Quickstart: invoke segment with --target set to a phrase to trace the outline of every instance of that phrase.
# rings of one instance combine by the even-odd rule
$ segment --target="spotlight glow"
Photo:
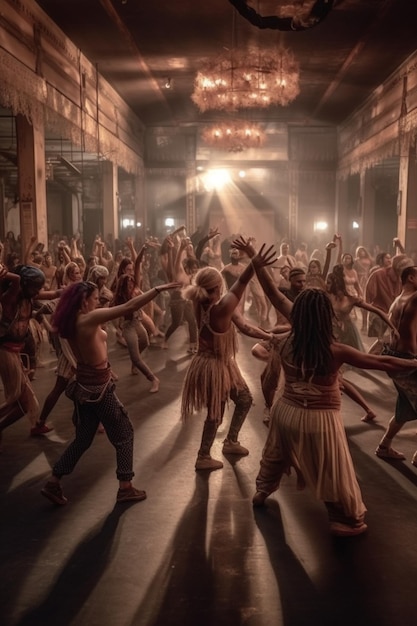
[[[214,189],[221,190],[225,185],[231,181],[229,173],[227,170],[210,170],[204,178],[204,184],[207,191],[210,191]]]
[[[328,228],[328,223],[324,221],[316,221],[314,225],[314,230],[317,231],[323,232],[327,230]]]

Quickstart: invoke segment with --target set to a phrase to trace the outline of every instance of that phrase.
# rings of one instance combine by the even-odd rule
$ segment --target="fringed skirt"
[[[234,358],[223,360],[213,355],[205,353],[199,353],[192,360],[184,380],[182,393],[181,414],[183,421],[194,413],[204,409],[208,409],[208,418],[220,423],[222,418],[224,404],[228,401],[231,389],[242,389],[246,385]]]
[[[24,370],[20,354],[16,352],[11,352],[2,348],[0,351],[0,377],[3,384],[5,403],[0,406],[2,412],[6,412],[8,407],[12,407],[15,402],[19,402],[31,422],[35,422],[39,413],[39,404],[36,398],[34,391]]]
[[[339,410],[312,410],[290,405],[279,399],[272,408],[268,437],[263,452],[260,471],[257,480],[257,489],[266,493],[271,493],[278,488],[282,475],[289,472],[291,466],[297,470],[298,478],[302,477],[317,499],[330,503],[340,504],[346,517],[356,520],[362,519],[366,510],[355,473],[340,412]]]

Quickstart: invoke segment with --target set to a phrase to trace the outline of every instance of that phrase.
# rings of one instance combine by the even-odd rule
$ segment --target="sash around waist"
[[[340,389],[338,384],[327,387],[323,387],[309,383],[303,382],[286,382],[283,394],[283,399],[289,404],[294,406],[316,410],[336,410],[340,409],[341,403],[341,396]]]
[[[111,368],[109,362],[105,368],[98,368],[86,364],[78,363],[77,362],[76,377],[77,382],[83,385],[103,385],[107,383],[111,378]]]

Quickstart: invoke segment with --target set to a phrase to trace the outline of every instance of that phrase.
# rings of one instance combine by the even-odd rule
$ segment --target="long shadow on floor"
[[[71,624],[97,585],[108,566],[119,521],[126,507],[116,506],[103,523],[99,523],[90,533],[86,539],[79,544],[65,564],[44,601],[35,608],[31,610],[19,621],[18,626],[44,626],[48,624],[59,624],[59,626],[67,626]]]

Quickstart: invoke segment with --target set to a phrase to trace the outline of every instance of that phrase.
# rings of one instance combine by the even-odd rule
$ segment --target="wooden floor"
[[[132,377],[126,349],[113,343],[111,353],[112,367],[119,374],[118,394],[128,410],[135,429],[135,485],[147,491],[148,500],[132,505],[116,505],[115,454],[105,435],[98,434],[93,445],[63,484],[69,505],[57,509],[39,494],[53,464],[72,437],[71,402],[62,396],[50,420],[55,430],[46,438],[29,438],[27,421],[22,420],[4,432],[0,468],[0,622],[2,626],[177,626],[328,626],[391,626],[416,623],[417,550],[416,546],[417,470],[409,462],[417,446],[416,423],[412,422],[401,431],[395,445],[408,456],[405,462],[385,462],[374,455],[375,448],[393,410],[396,396],[391,382],[384,374],[348,372],[346,377],[358,384],[379,416],[371,426],[360,421],[362,410],[347,399],[343,399],[343,412],[352,454],[368,512],[369,533],[352,539],[335,539],[329,536],[325,509],[309,492],[297,492],[293,476],[284,479],[280,491],[269,499],[264,510],[253,510],[251,500],[267,428],[262,423],[263,403],[258,380],[262,365],[249,355],[253,341],[242,337],[238,361],[254,395],[254,404],[241,433],[241,442],[250,449],[250,455],[233,462],[224,458],[224,469],[207,475],[194,472],[194,462],[201,434],[203,415],[184,426],[179,421],[179,398],[183,376],[190,361],[185,344],[185,328],[181,328],[172,338],[169,350],[150,347],[146,358],[162,380],[159,394],[148,394],[149,383],[141,376]],[[54,382],[54,363],[47,347],[43,355],[47,367],[38,370],[34,386],[41,402]],[[221,459],[221,444],[229,419],[228,412],[215,444],[214,454]]]

